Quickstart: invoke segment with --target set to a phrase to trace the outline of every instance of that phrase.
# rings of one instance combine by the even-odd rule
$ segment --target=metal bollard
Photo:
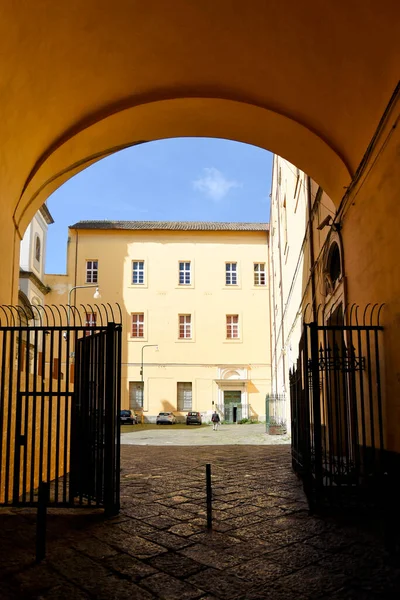
[[[207,514],[207,528],[210,532],[212,528],[212,498],[211,475],[211,464],[206,464],[206,492]]]
[[[49,496],[49,483],[41,481],[39,485],[37,517],[36,532],[36,562],[38,563],[46,557],[46,533],[47,511],[47,507]]]

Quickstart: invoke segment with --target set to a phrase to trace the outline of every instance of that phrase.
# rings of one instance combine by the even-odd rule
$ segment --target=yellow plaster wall
[[[2,123],[0,153],[0,202],[10,207],[22,232],[46,197],[64,181],[95,160],[134,143],[181,135],[226,137],[259,145],[281,154],[319,181],[338,205],[343,187],[349,183],[397,83],[400,52],[398,33],[399,4],[392,0],[377,5],[373,0],[333,3],[310,2],[267,3],[263,0],[234,4],[229,0],[190,2],[183,0],[153,0],[149,2],[117,0],[111,4],[106,0],[72,0],[62,3],[46,0],[29,5],[3,0],[0,11],[0,54],[7,58],[3,65]]]
[[[375,163],[373,168],[352,194],[344,220],[342,233],[345,250],[345,267],[349,302],[356,302],[361,305],[368,303],[386,303],[382,313],[384,354],[380,357],[384,365],[384,383],[386,402],[385,422],[389,449],[400,452],[400,366],[400,275],[398,246],[400,214],[399,194],[400,190],[400,133],[398,127],[394,128],[392,119],[383,133],[377,148],[370,161]],[[400,103],[397,105],[397,120],[400,115]]]
[[[389,450],[400,452],[400,429],[398,425],[400,417],[400,372],[399,368],[400,346],[399,330],[400,320],[400,271],[398,261],[398,229],[400,221],[400,206],[398,201],[400,192],[400,135],[398,125],[400,117],[400,103],[399,99],[393,105],[371,151],[366,159],[365,166],[360,178],[339,211],[337,220],[340,224],[343,247],[344,277],[341,300],[346,305],[360,305],[360,319],[367,304],[385,304],[381,317],[383,349],[379,357],[382,368],[382,389],[384,408],[385,441]],[[271,231],[276,232],[271,237],[271,252],[275,257],[275,289],[277,310],[272,325],[272,361],[275,374],[274,384],[282,382],[282,348],[289,358],[286,362],[286,383],[288,379],[287,369],[290,365],[289,340],[285,337],[285,345],[280,338],[282,315],[279,295],[283,289],[285,318],[284,322],[285,332],[293,331],[293,357],[297,357],[297,346],[301,331],[301,318],[293,328],[297,311],[307,306],[306,321],[312,320],[312,298],[310,280],[310,231],[306,236],[305,245],[301,247],[305,232],[307,218],[306,195],[295,212],[296,201],[293,194],[296,178],[296,168],[276,157],[274,161],[282,167],[282,182],[279,201],[287,193],[289,247],[297,249],[296,253],[300,258],[301,272],[293,285],[293,266],[290,255],[285,254],[282,242],[283,278],[280,288],[277,261],[279,250],[275,196],[273,192],[271,219]],[[315,258],[318,264],[315,270],[316,286],[316,306],[328,303],[328,309],[338,297],[327,298],[323,281],[323,245],[332,228],[328,226],[318,231],[318,227],[329,214],[332,218],[338,209],[324,192],[317,207],[313,210],[312,231]],[[312,203],[314,204],[318,186],[314,181],[312,187]],[[274,175],[274,191],[277,184],[275,170]],[[282,222],[281,235],[283,241]]]
[[[265,415],[265,395],[270,391],[270,335],[268,285],[262,286],[254,286],[253,262],[264,262],[268,268],[268,236],[266,232],[142,231],[108,231],[70,230],[68,261],[68,276],[48,275],[45,282],[53,289],[46,298],[46,303],[66,303],[68,290],[74,285],[84,285],[86,260],[99,259],[100,302],[121,304],[123,319],[123,342],[122,403],[124,407],[129,407],[129,381],[140,381],[141,350],[144,344],[159,344],[158,353],[152,348],[144,348],[144,406],[147,416],[153,416],[163,410],[177,410],[177,382],[192,382],[193,396],[193,409],[205,412],[212,410],[212,402],[221,404],[222,400],[216,380],[221,378],[222,369],[230,367],[246,368],[250,381],[248,399],[252,414],[261,418]],[[178,314],[192,314],[193,340],[178,339]],[[131,312],[143,312],[145,316],[145,333],[143,339],[132,339],[131,334]],[[239,340],[226,340],[226,314],[239,314],[241,335]],[[193,285],[186,287],[178,284],[178,264],[180,260],[191,261]],[[145,285],[131,285],[132,261],[136,260],[145,260],[146,276]],[[225,261],[238,262],[239,282],[237,286],[225,286]],[[72,294],[72,303],[94,303],[93,296],[94,289],[77,289],[75,301]]]

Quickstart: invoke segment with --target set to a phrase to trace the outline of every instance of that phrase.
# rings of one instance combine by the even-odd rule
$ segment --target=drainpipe
[[[275,305],[276,297],[275,284],[276,286],[275,278],[274,247],[275,235],[271,235],[271,224],[273,221],[273,205],[274,199],[272,195],[273,185],[272,183],[271,189],[270,221],[269,250],[271,254],[271,260],[270,277],[272,281],[272,311],[271,308],[271,297],[270,300],[270,318],[271,330],[273,333],[273,337],[271,334],[271,381],[276,387],[277,379],[277,326],[275,316]],[[272,177],[272,182],[274,181],[274,174],[276,167],[277,158],[275,154],[273,162]],[[273,393],[273,389],[271,389],[271,393]],[[278,245],[279,243],[279,236],[278,238]]]
[[[283,278],[282,255],[281,223],[280,204],[280,186],[278,186],[277,205],[278,228],[279,260],[280,279],[281,287],[280,291],[281,305],[281,330],[282,352],[282,368],[283,378],[285,393],[287,388],[286,383],[285,355],[284,350],[285,345],[284,326],[284,312],[283,289]]]
[[[78,286],[77,285],[77,275],[78,255],[78,251],[79,235],[79,231],[77,230],[75,230],[76,235],[76,239],[75,258],[75,262],[74,271],[75,269],[74,278],[74,287]],[[74,304],[76,304],[76,290],[75,293]],[[68,271],[68,266],[67,269]]]
[[[271,269],[270,267],[271,275],[270,275],[272,282],[272,308],[270,300],[270,317],[271,329],[273,333],[273,338],[271,335],[271,357],[272,365],[271,363],[272,375],[273,375],[272,380],[276,385],[277,377],[277,369],[276,352],[277,348],[276,331],[275,308],[275,279],[274,256],[274,247],[273,249],[275,235],[270,236]],[[272,216],[272,207],[271,209],[271,218]],[[272,198],[271,201],[272,204]]]
[[[313,320],[315,320],[317,315],[316,302],[316,295],[315,272],[315,260],[314,245],[312,223],[312,210],[311,187],[311,180],[310,176],[307,176],[307,195],[308,217],[309,238],[310,242],[309,244],[310,252],[310,263],[311,279],[312,301]]]

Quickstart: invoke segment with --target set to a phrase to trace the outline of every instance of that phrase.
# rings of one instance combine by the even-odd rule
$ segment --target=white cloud
[[[193,182],[193,187],[212,199],[217,202],[223,199],[228,194],[231,189],[241,187],[240,183],[234,180],[227,179],[218,169],[212,167],[210,168],[203,168],[204,175]]]

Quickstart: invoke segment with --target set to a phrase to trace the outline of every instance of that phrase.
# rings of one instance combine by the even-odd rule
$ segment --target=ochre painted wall
[[[393,118],[382,134],[378,147],[371,158],[372,170],[355,190],[344,218],[342,234],[345,253],[345,268],[349,303],[356,302],[361,305],[369,303],[386,303],[382,313],[382,323],[384,327],[384,356],[381,357],[384,363],[386,409],[385,422],[389,449],[400,452],[400,279],[399,252],[400,196],[400,134],[399,127],[393,128]],[[397,120],[400,114],[400,101],[397,106]]]
[[[400,48],[398,32],[399,2],[389,0],[378,5],[375,0],[331,3],[320,1],[273,3],[257,0],[232,6],[232,0],[192,2],[185,0],[152,0],[146,4],[138,0],[92,0],[57,3],[51,0],[21,5],[12,0],[3,0],[1,7],[0,54],[7,57],[2,70],[0,169],[0,203],[9,206],[21,233],[53,189],[92,162],[127,145],[168,137],[187,136],[223,137],[255,144],[280,154],[315,178],[338,205],[344,185],[349,184],[397,83]]]
[[[163,231],[108,231],[70,230],[68,261],[68,276],[48,275],[45,281],[53,290],[46,298],[46,304],[66,303],[68,291],[73,285],[85,285],[86,260],[97,259],[99,264],[98,282],[102,297],[100,302],[120,303],[123,317],[123,407],[129,407],[129,381],[140,381],[141,349],[146,344],[159,344],[158,353],[152,348],[144,348],[144,407],[146,416],[153,416],[163,410],[177,410],[177,382],[192,382],[194,411],[211,412],[214,403],[223,410],[223,394],[218,390],[229,389],[220,381],[228,369],[238,369],[242,380],[250,380],[249,384],[239,382],[237,389],[243,390],[245,403],[253,416],[262,418],[265,414],[265,396],[270,390],[270,368],[269,339],[270,335],[268,273],[265,286],[254,286],[254,262],[262,262],[268,268],[268,235],[266,231],[251,232]],[[191,340],[178,339],[178,314],[192,314],[193,335]],[[144,338],[138,339],[131,338],[131,316],[133,312],[144,313],[145,320]],[[191,261],[193,285],[181,287],[178,282],[178,261]],[[240,339],[226,340],[226,314],[239,314]],[[145,285],[132,285],[132,260],[145,260]],[[225,261],[238,262],[238,285],[229,287],[225,285]],[[71,304],[93,303],[93,288],[76,290],[76,301],[72,293]]]
[[[21,238],[13,222],[11,211],[11,207],[7,206],[1,206],[0,231],[0,244],[2,259],[2,265],[0,271],[0,304],[16,304],[18,295],[19,258],[20,246]]]
[[[360,306],[359,317],[361,321],[366,305],[385,304],[381,315],[383,351],[379,357],[383,375],[382,387],[383,393],[385,442],[388,449],[400,453],[400,371],[399,367],[400,353],[400,270],[398,260],[398,244],[400,216],[400,134],[399,130],[400,104],[399,99],[393,105],[366,159],[363,172],[339,210],[336,219],[341,228],[340,233],[342,242],[344,279],[338,296],[327,297],[323,277],[324,243],[331,231],[329,224],[321,230],[317,228],[329,214],[333,218],[337,209],[326,194],[322,194],[316,210],[314,204],[318,188],[314,181],[312,188],[313,217],[311,230],[314,242],[314,254],[318,264],[315,270],[316,282],[315,306],[327,304],[328,311],[336,300],[348,306],[354,304]],[[310,277],[310,231],[305,236],[307,223],[306,188],[300,191],[304,197],[297,202],[294,198],[296,168],[276,157],[274,162],[282,167],[281,188],[277,194],[277,173],[275,169],[272,199],[270,253],[274,260],[275,298],[273,302],[272,344],[273,380],[273,390],[281,393],[283,376],[282,369],[283,357],[286,361],[286,390],[288,386],[288,368],[298,355],[297,347],[302,328],[301,314],[295,325],[295,317],[300,308],[302,313],[307,305],[306,321],[312,320],[312,299]],[[277,196],[281,204],[287,193],[287,209],[289,253],[285,252],[283,217],[281,221],[281,245],[283,268],[283,279],[280,287],[278,225],[276,205]],[[300,270],[293,287],[293,267],[290,254],[291,248],[295,248],[300,259]],[[280,299],[281,289],[283,293],[285,343],[280,339],[282,319],[282,309]],[[292,330],[292,350],[288,337]],[[368,412],[368,397],[364,406]],[[304,236],[306,242],[300,247]],[[370,308],[367,312],[367,321],[370,313]]]

